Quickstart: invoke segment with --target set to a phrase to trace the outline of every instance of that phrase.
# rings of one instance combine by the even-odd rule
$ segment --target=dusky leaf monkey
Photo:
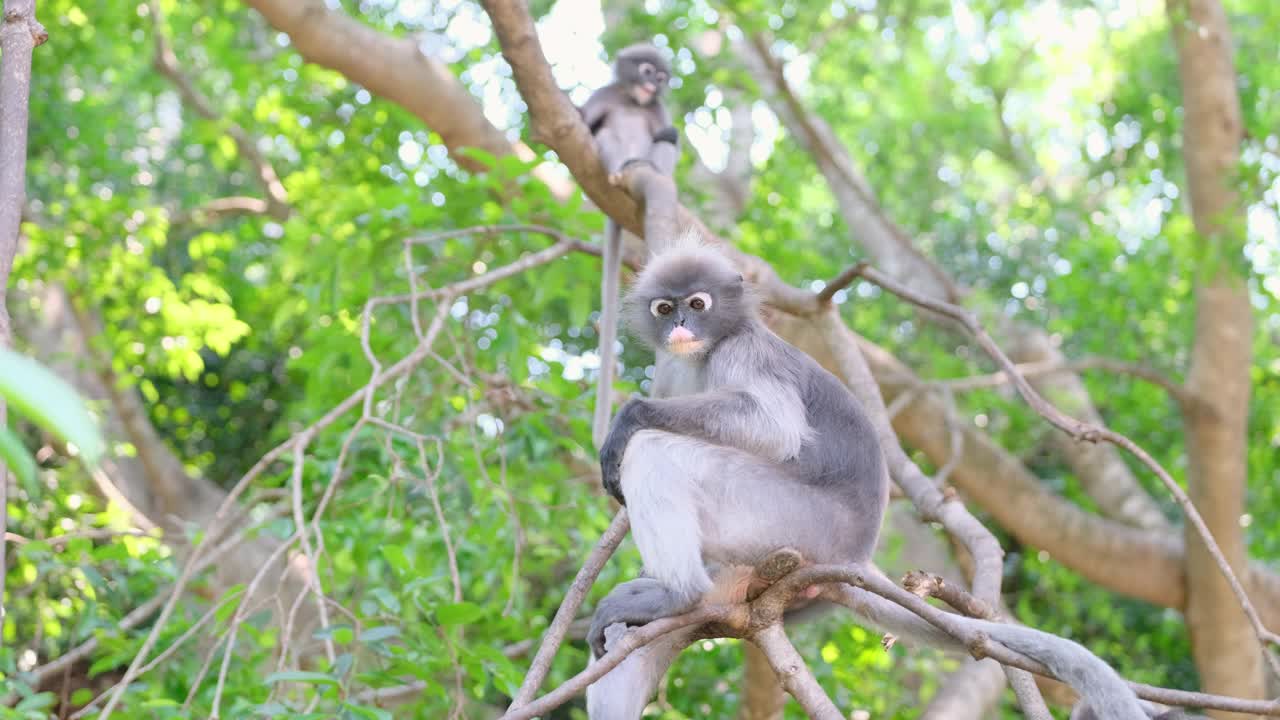
[[[673,175],[678,155],[678,134],[662,101],[670,79],[670,68],[658,49],[649,44],[636,44],[619,51],[614,64],[614,81],[593,93],[579,111],[595,139],[602,163],[614,183],[624,167],[633,162],[649,162],[659,173],[669,176]],[[607,219],[601,288],[602,306],[599,329],[600,368],[592,427],[593,442],[598,449],[604,440],[612,410],[612,386],[616,364],[615,347],[618,327],[619,285],[622,249],[622,228],[611,219]]]
[[[645,576],[619,585],[598,605],[589,636],[593,660],[601,656],[623,624],[633,626],[693,609],[717,584],[715,569],[754,565],[781,547],[795,548],[808,563],[870,564],[888,497],[889,478],[872,422],[845,386],[808,356],[782,340],[763,324],[743,278],[722,252],[687,239],[650,259],[622,304],[627,325],[666,362],[649,398],[633,398],[620,408],[600,452],[604,488],[628,508],[633,534],[644,564]],[[1044,663],[1084,697],[1099,720],[1146,719],[1135,695],[1114,671],[1076,643],[1023,627],[965,618],[988,636]],[[635,652],[587,690],[591,720],[633,720],[638,718],[668,667],[696,630],[673,633]],[[863,618],[897,635],[947,649],[964,650],[954,639],[891,601],[853,587]]]

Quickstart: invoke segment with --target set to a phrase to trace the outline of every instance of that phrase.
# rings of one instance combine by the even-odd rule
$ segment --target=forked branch
[[[859,276],[912,304],[940,313],[956,321],[969,331],[986,353],[998,364],[1027,403],[1051,424],[1077,440],[1092,442],[1108,442],[1130,453],[1155,474],[1175,498],[1227,581],[1264,649],[1264,654],[1274,675],[1280,679],[1280,659],[1267,645],[1280,643],[1280,636],[1264,626],[1255,608],[1202,517],[1186,493],[1165,469],[1149,453],[1126,436],[1101,425],[1080,421],[1065,414],[1036,391],[1017,367],[988,334],[974,314],[956,305],[928,297],[911,289],[864,263],[860,263],[840,274],[828,287],[844,286]]]

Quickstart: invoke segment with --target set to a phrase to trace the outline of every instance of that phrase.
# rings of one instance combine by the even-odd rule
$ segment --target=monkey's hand
[[[621,407],[610,428],[599,454],[604,489],[622,504],[626,505],[621,486],[621,465],[627,444],[634,433],[644,428],[642,420],[645,400],[634,397]]]

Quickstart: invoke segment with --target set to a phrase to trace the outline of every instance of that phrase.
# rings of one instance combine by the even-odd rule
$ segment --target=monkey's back
[[[750,366],[738,369],[734,375],[751,374],[792,385],[799,393],[809,430],[805,435],[798,454],[781,465],[789,478],[826,491],[833,501],[847,506],[857,538],[859,560],[869,557],[875,543],[888,499],[888,476],[879,441],[869,416],[845,385],[810,357],[757,322],[752,327],[737,336],[745,341],[735,348],[725,348],[728,361]],[[727,373],[712,371],[708,376],[712,386]],[[711,360],[714,365],[722,350],[717,347]]]

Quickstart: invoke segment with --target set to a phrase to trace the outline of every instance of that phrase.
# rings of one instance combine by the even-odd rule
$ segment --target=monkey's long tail
[[[602,297],[599,330],[599,350],[600,364],[595,408],[593,413],[592,430],[593,443],[597,449],[601,448],[606,437],[612,415],[613,382],[616,362],[615,345],[618,333],[620,272],[621,268],[622,228],[610,218],[606,223],[603,252],[601,293]]]
[[[966,617],[955,616],[959,619],[1013,650],[1043,663],[1061,680],[1077,691],[1088,703],[1098,720],[1146,720],[1147,716],[1134,692],[1114,670],[1078,643],[1030,628]],[[845,594],[854,612],[876,626],[901,637],[944,649],[964,651],[964,647],[952,637],[908,610],[885,598],[857,587],[845,586]]]

